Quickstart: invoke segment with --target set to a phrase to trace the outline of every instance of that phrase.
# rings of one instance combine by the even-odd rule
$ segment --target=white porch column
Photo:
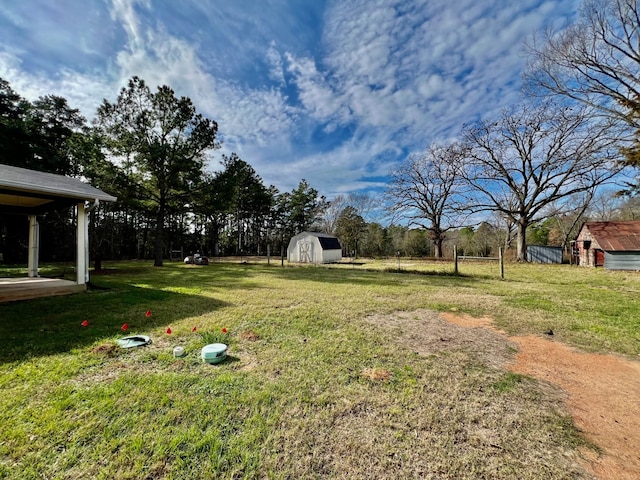
[[[39,226],[36,215],[29,215],[29,235],[28,258],[28,277],[38,277],[39,246]]]
[[[77,204],[77,245],[76,264],[77,284],[82,285],[86,283],[89,279],[88,266],[88,225],[87,216],[84,202]]]

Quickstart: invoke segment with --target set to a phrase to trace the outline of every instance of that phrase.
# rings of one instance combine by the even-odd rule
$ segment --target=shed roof
[[[610,221],[606,222],[586,222],[582,228],[587,228],[592,235],[596,240],[602,250],[607,251],[640,251],[640,221]]]
[[[341,247],[339,241],[336,237],[329,237],[319,236],[318,238],[321,246],[323,250],[341,250]]]
[[[306,231],[292,237],[292,239],[300,238],[306,236],[312,236],[317,237],[321,246],[322,250],[341,250],[341,247],[338,238],[332,235],[324,233],[318,232],[310,232]]]
[[[80,201],[114,201],[118,199],[78,179],[55,174],[26,169],[18,167],[0,164],[0,212],[11,213],[39,213],[74,204]]]

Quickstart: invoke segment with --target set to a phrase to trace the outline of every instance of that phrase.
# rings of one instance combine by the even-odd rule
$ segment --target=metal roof
[[[586,222],[582,228],[587,228],[588,230],[596,240],[602,250],[607,251],[640,251],[640,221],[609,221],[605,222]]]
[[[11,213],[39,213],[74,204],[80,201],[92,201],[96,200],[114,202],[116,198],[78,179],[55,174],[26,169],[7,165],[0,164],[0,212]]]

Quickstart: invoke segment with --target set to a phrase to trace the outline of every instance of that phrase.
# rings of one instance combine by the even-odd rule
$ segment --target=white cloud
[[[385,176],[406,151],[421,149],[429,142],[454,136],[463,123],[491,114],[519,100],[519,75],[525,59],[520,55],[521,41],[535,29],[563,15],[570,15],[577,3],[558,0],[485,0],[412,0],[336,0],[324,13],[322,39],[316,44],[296,44],[297,39],[310,39],[308,26],[295,24],[300,18],[287,2],[256,6],[257,11],[245,12],[232,3],[215,1],[187,2],[184,6],[199,14],[198,35],[178,31],[175,23],[163,25],[156,11],[164,6],[150,0],[111,0],[111,30],[118,32],[117,50],[106,59],[107,69],[82,70],[61,66],[53,76],[25,68],[20,61],[31,53],[17,48],[0,53],[0,74],[21,94],[32,99],[50,92],[64,96],[90,118],[104,97],[114,102],[118,91],[132,75],[141,76],[152,88],[167,83],[180,95],[190,96],[200,112],[218,121],[225,152],[237,151],[267,181],[289,191],[304,177],[327,196],[377,185],[367,179]],[[321,136],[323,144],[313,144]],[[244,78],[233,75],[243,71]]]
[[[0,77],[7,79],[14,90],[27,99],[34,100],[42,96],[51,94],[65,97],[72,108],[78,108],[85,117],[92,118],[95,113],[97,106],[101,103],[103,98],[117,93],[117,87],[110,82],[107,77],[97,74],[81,74],[66,68],[60,71],[56,78],[44,77],[38,74],[33,74],[26,72],[22,69],[21,60],[15,56],[5,53],[0,53]]]
[[[148,9],[150,8],[150,0],[111,0],[112,10],[111,8],[112,18],[119,21],[126,32],[131,50],[139,50],[144,44],[146,39],[140,23],[139,18],[135,11],[135,5],[139,4]]]
[[[281,85],[285,85],[284,71],[283,66],[283,62],[280,53],[276,47],[275,41],[272,41],[266,54],[266,58],[268,63],[270,67],[269,73],[269,77],[274,80]]]

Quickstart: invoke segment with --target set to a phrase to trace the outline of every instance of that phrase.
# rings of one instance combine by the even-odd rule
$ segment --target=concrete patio
[[[0,278],[0,303],[59,295],[66,295],[86,291],[86,284],[79,284],[64,279],[19,277],[21,278]]]

